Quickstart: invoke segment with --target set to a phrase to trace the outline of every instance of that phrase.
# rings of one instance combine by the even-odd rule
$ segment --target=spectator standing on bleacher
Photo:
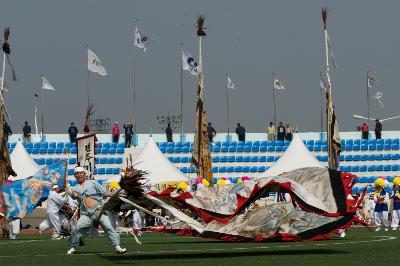
[[[133,133],[133,125],[131,123],[127,122],[123,127],[125,131],[125,146],[126,148],[130,148],[131,144],[132,137]]]
[[[368,139],[369,132],[369,128],[367,123],[365,122],[364,122],[361,128],[362,132],[362,139]]]
[[[70,138],[70,142],[73,143],[75,142],[78,134],[78,130],[74,123],[75,122],[71,122],[70,126],[68,130],[69,138]]]
[[[286,136],[286,129],[282,122],[279,122],[279,125],[277,129],[277,140],[282,141],[284,141]]]
[[[118,122],[115,122],[112,128],[112,142],[114,143],[118,143],[119,141],[119,137],[120,133],[119,124]]]
[[[375,135],[376,139],[381,139],[382,125],[382,123],[378,120],[380,119],[376,119],[375,122],[376,122],[375,125]]]
[[[207,130],[209,142],[213,142],[213,138],[215,137],[217,133],[213,126],[212,127],[211,122],[209,122],[207,126]]]
[[[286,132],[286,140],[291,141],[293,138],[293,130],[289,124],[286,124],[286,130],[285,128]]]
[[[269,128],[268,126],[267,129],[268,141],[271,141],[275,140],[275,130],[276,132],[275,125],[272,123],[274,122],[270,122],[269,124]]]
[[[31,127],[29,126],[27,121],[26,120],[23,128],[23,136],[24,142],[31,142]]]
[[[13,134],[12,133],[12,132],[10,127],[7,122],[4,122],[3,131],[3,133],[5,137],[6,142],[8,141],[8,137]]]
[[[166,133],[167,142],[173,142],[173,133],[172,129],[170,125],[170,124],[169,122],[165,131]]]
[[[238,140],[241,141],[245,141],[245,135],[246,129],[242,126],[239,124],[241,123],[237,123],[236,133],[238,137]]]

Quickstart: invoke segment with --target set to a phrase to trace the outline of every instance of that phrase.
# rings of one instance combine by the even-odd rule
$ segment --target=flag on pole
[[[184,49],[182,49],[182,69],[188,71],[193,75],[197,75],[198,73],[198,64],[195,60],[190,54],[189,52]]]
[[[134,45],[140,49],[143,51],[141,52],[146,52],[147,48],[146,47],[146,43],[152,40],[152,39],[147,36],[139,31],[137,27],[135,29],[134,41]]]
[[[379,91],[377,92],[376,93],[373,97],[374,98],[379,102],[382,108],[384,107],[382,101],[380,99],[383,95],[383,93]]]
[[[94,52],[89,49],[88,50],[88,70],[92,72],[98,73],[99,75],[106,76],[107,74],[106,70],[105,69],[100,60]]]
[[[326,85],[325,85],[323,80],[321,78],[320,83],[320,89],[324,90],[326,93]]]
[[[42,75],[42,89],[50,90],[55,91],[55,89],[46,78]]]
[[[229,76],[228,74],[227,76],[227,85],[228,89],[234,90],[235,88],[235,82],[234,84]]]
[[[274,79],[274,88],[278,90],[283,90],[286,88],[282,85],[284,84],[279,80],[275,78]]]
[[[367,83],[368,88],[370,88],[375,84],[376,80],[373,76],[369,75],[368,76],[368,80],[367,78],[368,85]]]

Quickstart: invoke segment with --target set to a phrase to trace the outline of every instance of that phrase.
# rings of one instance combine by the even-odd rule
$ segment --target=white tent
[[[150,137],[147,142],[142,152],[135,159],[133,163],[134,167],[137,169],[145,171],[149,173],[146,177],[148,181],[148,185],[154,186],[164,184],[171,184],[180,182],[184,181],[188,181],[188,178],[163,155],[151,137]],[[119,181],[119,177],[109,179],[106,183],[114,181]]]
[[[15,148],[14,149],[10,156],[13,170],[15,171],[17,175],[16,177],[10,176],[8,179],[13,181],[27,178],[38,172],[41,168],[30,156],[25,149],[21,141],[18,141]]]
[[[293,139],[286,150],[276,163],[271,166],[268,170],[260,175],[258,176],[276,176],[285,172],[301,168],[308,167],[326,167],[316,159],[303,142],[298,135],[299,134],[294,134]]]

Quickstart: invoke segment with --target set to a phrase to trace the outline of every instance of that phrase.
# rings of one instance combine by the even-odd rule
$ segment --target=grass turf
[[[372,232],[364,228],[351,228],[345,238],[335,237],[330,240],[307,242],[241,243],[227,243],[204,239],[157,233],[146,233],[141,239],[143,245],[137,245],[131,236],[121,235],[122,246],[128,248],[128,253],[121,255],[116,255],[107,238],[101,235],[93,240],[85,237],[85,246],[79,248],[76,255],[70,256],[65,255],[68,248],[67,240],[54,241],[50,240],[48,235],[23,235],[19,240],[13,241],[0,239],[0,265],[79,265],[83,266],[96,265],[128,264],[141,265],[227,265],[364,265],[374,263],[391,265],[400,259],[400,254],[398,250],[400,231],[378,232]]]

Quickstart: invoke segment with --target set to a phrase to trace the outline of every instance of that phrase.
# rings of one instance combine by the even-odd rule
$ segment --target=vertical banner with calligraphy
[[[77,162],[81,167],[85,168],[86,172],[87,179],[94,179],[94,169],[95,163],[94,165],[95,157],[95,141],[96,139],[95,134],[91,134],[93,135],[87,135],[76,139],[77,151]]]

